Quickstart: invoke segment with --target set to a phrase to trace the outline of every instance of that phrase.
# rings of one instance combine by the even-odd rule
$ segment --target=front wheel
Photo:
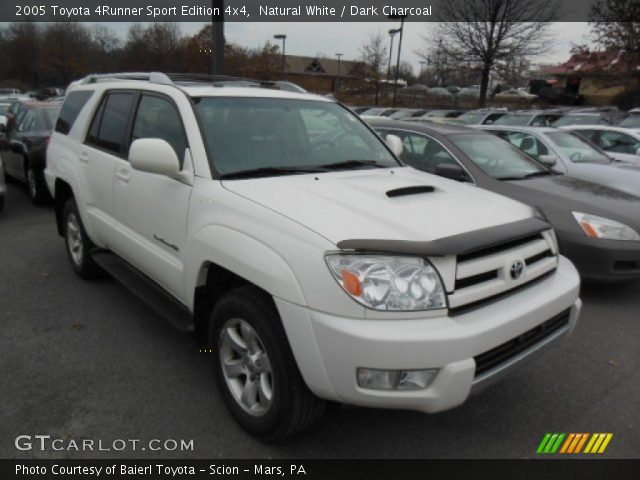
[[[69,199],[65,205],[63,215],[64,235],[67,253],[73,269],[80,276],[87,279],[98,277],[101,273],[100,267],[95,263],[91,255],[91,250],[95,247],[87,235],[83,225],[74,199]]]
[[[304,383],[294,358],[278,313],[272,300],[267,294],[252,286],[244,286],[227,292],[216,305],[211,315],[209,334],[210,345],[216,350],[213,355],[214,373],[218,387],[231,414],[240,425],[251,433],[266,440],[279,440],[293,435],[311,426],[321,415],[324,409],[324,401],[314,396]]]

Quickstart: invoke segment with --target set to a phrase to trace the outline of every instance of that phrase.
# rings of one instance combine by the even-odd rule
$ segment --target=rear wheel
[[[323,413],[325,402],[315,396],[306,386],[298,369],[277,311],[272,300],[267,294],[252,286],[243,286],[227,292],[215,306],[211,315],[209,338],[211,347],[217,350],[213,357],[215,379],[226,405],[232,415],[239,424],[251,433],[266,440],[280,440],[295,434],[311,426]]]
[[[25,176],[27,180],[27,184],[30,198],[33,203],[39,205],[47,203],[51,200],[51,197],[46,184],[43,170],[36,170],[27,164],[25,171]]]
[[[67,253],[73,269],[78,275],[84,278],[94,278],[100,275],[102,272],[98,265],[94,262],[90,252],[95,247],[87,235],[85,231],[76,205],[74,199],[69,199],[65,205],[63,215],[64,235]]]

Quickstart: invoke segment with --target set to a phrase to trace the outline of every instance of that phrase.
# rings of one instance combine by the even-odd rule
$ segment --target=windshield
[[[621,121],[619,125],[620,127],[633,128],[640,128],[640,114],[636,114],[628,117]]]
[[[458,148],[464,152],[469,159],[487,174],[499,180],[508,180],[521,179],[537,175],[547,174],[550,170],[531,159],[509,143],[499,138],[489,134],[474,133],[453,134],[449,138]]]
[[[494,121],[493,125],[528,125],[535,115],[522,115],[510,114],[506,114]]]
[[[380,116],[381,114],[384,110],[381,108],[371,108],[373,109],[368,109],[363,112],[361,112],[361,115],[372,116]]]
[[[398,167],[398,163],[379,138],[373,133],[354,115],[346,109],[332,102],[266,98],[226,98],[205,97],[194,99],[201,122],[202,133],[216,169],[223,175],[259,169],[302,169],[320,171],[326,166],[348,162],[343,168]],[[278,174],[293,172],[272,172]]]
[[[610,163],[611,161],[607,156],[597,150],[590,144],[579,136],[568,132],[551,132],[546,134],[549,139],[572,161],[576,163]]]
[[[0,104],[0,115],[5,115],[7,112],[9,108],[10,104]]]
[[[586,125],[609,124],[604,118],[594,115],[565,115],[555,121],[554,125],[555,127],[570,125]]]
[[[457,120],[465,124],[478,124],[482,122],[486,115],[485,113],[468,112],[457,117]]]

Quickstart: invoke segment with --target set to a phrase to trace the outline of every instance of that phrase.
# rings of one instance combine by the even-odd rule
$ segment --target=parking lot
[[[0,365],[0,458],[63,457],[252,458],[436,458],[536,457],[535,450],[545,432],[612,432],[614,436],[605,454],[608,458],[634,458],[640,450],[640,353],[639,282],[616,285],[583,286],[584,311],[574,335],[541,359],[455,410],[430,416],[417,413],[341,407],[332,407],[316,428],[282,444],[263,444],[243,432],[227,413],[214,386],[207,353],[200,353],[192,336],[176,332],[156,318],[148,308],[111,279],[83,282],[70,270],[62,239],[57,236],[52,207],[33,207],[23,186],[11,183],[0,220],[0,314],[2,325]],[[18,452],[14,446],[15,436],[45,434],[75,439],[194,439],[193,452]]]

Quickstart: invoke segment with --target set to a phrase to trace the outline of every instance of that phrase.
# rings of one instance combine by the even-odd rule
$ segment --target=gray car
[[[584,180],[604,185],[635,195],[640,195],[640,167],[632,164],[615,160],[587,140],[575,133],[550,127],[521,127],[493,125],[489,126],[477,126],[476,128],[490,131],[511,143],[526,153],[557,171]]]

